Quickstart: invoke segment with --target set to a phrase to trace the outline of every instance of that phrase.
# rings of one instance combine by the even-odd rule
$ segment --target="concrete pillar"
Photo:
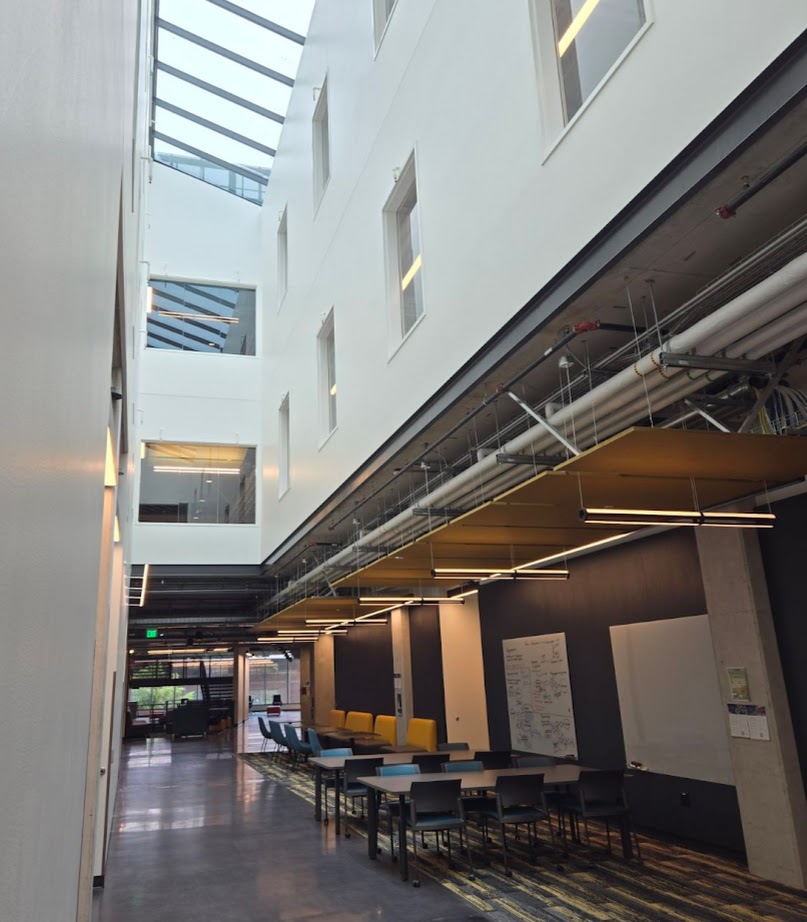
[[[304,726],[313,722],[312,680],[313,670],[313,644],[303,644],[299,654],[300,670],[300,691],[299,695],[301,720]]]
[[[731,701],[726,667],[745,667],[751,703],[766,707],[770,741],[731,737],[731,753],[750,872],[793,887],[804,888],[807,884],[807,804],[795,742],[757,535],[751,529],[699,528],[696,533],[711,630],[724,701]]]
[[[247,647],[243,645],[237,645],[233,651],[233,720],[236,725],[248,719],[249,713],[249,661],[246,656]]]
[[[332,635],[320,635],[318,641],[313,645],[313,666],[311,678],[314,722],[320,724],[327,724],[330,710],[336,707],[335,692],[334,639]]]
[[[472,750],[486,750],[490,747],[478,601],[478,594],[466,597],[464,605],[440,605],[439,613],[443,672],[446,729],[448,742],[467,742]]]
[[[413,700],[413,690],[409,610],[405,608],[397,608],[390,613],[390,621],[393,655],[393,672],[395,712],[397,719],[398,744],[405,744],[409,718],[414,717]]]

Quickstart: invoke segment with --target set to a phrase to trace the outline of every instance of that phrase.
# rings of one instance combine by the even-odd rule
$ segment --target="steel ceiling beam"
[[[276,155],[276,150],[239,133],[190,111],[159,98],[155,96],[154,105],[225,136],[237,142],[273,157]]]
[[[251,22],[280,36],[301,45],[305,44],[305,37],[297,33],[256,14],[233,3],[228,0],[207,0],[215,5],[233,14]]]
[[[269,180],[262,174],[217,157],[202,150],[158,131],[153,131],[153,137],[204,160],[219,166],[225,169],[243,176],[265,186]]]

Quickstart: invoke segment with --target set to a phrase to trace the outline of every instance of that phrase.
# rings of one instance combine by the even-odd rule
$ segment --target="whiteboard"
[[[577,745],[565,633],[555,633],[537,636],[503,640],[504,666],[512,747],[523,751],[577,759]]]
[[[707,614],[694,616],[610,627],[627,763],[638,762],[651,771],[681,777],[726,784],[734,784],[727,730]]]

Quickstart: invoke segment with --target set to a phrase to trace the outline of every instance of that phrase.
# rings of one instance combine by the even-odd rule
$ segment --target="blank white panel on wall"
[[[652,772],[724,784],[734,784],[728,737],[707,615],[694,616],[610,627],[627,762],[640,763]]]

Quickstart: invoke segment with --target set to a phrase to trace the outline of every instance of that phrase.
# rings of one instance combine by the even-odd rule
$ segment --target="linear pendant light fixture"
[[[703,512],[695,510],[633,509],[606,507],[588,507],[580,510],[580,518],[585,524],[647,526],[694,526],[749,528],[772,528],[776,519],[775,513]]]
[[[564,580],[569,578],[569,572],[567,568],[549,569],[521,569],[513,568],[501,570],[486,568],[436,568],[431,571],[435,579],[451,579],[476,580],[483,582],[506,579],[545,580]]]
[[[368,597],[359,597],[358,601],[360,605],[373,605],[380,604],[395,606],[435,604],[443,603],[464,604],[462,599],[452,599],[444,596],[424,597],[400,596],[370,596]]]

